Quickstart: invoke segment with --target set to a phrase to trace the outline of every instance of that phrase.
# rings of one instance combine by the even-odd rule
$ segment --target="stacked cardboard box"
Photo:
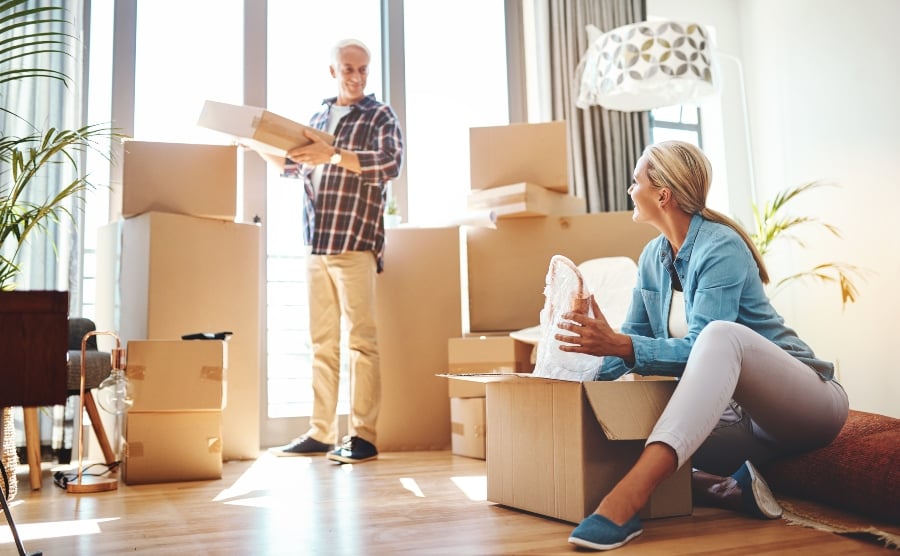
[[[100,229],[98,237],[98,326],[111,326],[125,343],[137,340],[177,340],[190,333],[230,331],[228,389],[241,395],[229,395],[230,402],[222,410],[221,456],[226,460],[255,458],[259,451],[260,283],[259,279],[260,225],[236,221],[239,212],[237,146],[170,143],[128,140],[123,143],[120,207],[117,212],[123,216]]]
[[[518,124],[470,129],[470,157],[471,191],[468,198],[468,209],[473,210],[491,209],[498,219],[556,215],[570,215],[586,213],[585,200],[569,194],[566,121],[535,124]]]
[[[222,411],[226,403],[227,343],[222,340],[133,340],[127,343],[127,360],[125,371],[134,403],[126,415],[125,442],[122,477],[126,484],[218,479],[222,476]]]
[[[474,335],[466,337],[448,339],[448,372],[456,374],[479,373],[528,373],[534,368],[531,359],[532,346],[515,340],[507,335]],[[451,436],[451,450],[453,454],[485,460],[486,442],[485,399],[485,384],[477,382],[449,380],[448,385],[448,394],[450,398]]]

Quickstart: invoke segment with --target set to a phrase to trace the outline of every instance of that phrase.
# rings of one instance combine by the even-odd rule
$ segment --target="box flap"
[[[536,380],[545,380],[549,381],[552,379],[543,379],[539,377],[535,377],[529,373],[492,373],[439,373],[435,376],[445,377],[451,379],[463,380],[484,383],[527,379]]]
[[[261,107],[245,105],[235,105],[216,101],[206,100],[197,123],[199,126],[225,133],[251,144],[255,149],[281,156],[288,150],[294,147],[310,144],[310,140],[304,135],[304,131],[310,131],[328,143],[333,144],[335,136],[273,113]]]
[[[660,416],[677,384],[674,380],[661,377],[657,380],[609,381],[585,382],[584,387],[594,413],[604,432],[609,440],[633,440],[646,439]]]

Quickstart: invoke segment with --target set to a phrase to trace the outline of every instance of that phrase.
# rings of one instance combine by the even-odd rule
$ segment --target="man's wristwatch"
[[[329,160],[330,164],[335,165],[339,164],[342,160],[342,156],[341,152],[339,148],[335,147],[334,152]]]

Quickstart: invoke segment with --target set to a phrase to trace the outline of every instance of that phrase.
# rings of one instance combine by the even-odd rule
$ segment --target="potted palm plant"
[[[72,216],[73,198],[78,202],[82,201],[81,193],[92,186],[85,173],[80,170],[84,152],[89,149],[109,154],[109,141],[114,134],[109,126],[90,125],[75,129],[41,128],[7,108],[7,99],[0,98],[6,122],[15,121],[30,132],[15,136],[0,128],[0,291],[15,289],[15,281],[21,270],[19,259],[23,245],[32,236],[45,232],[51,223],[60,223],[63,218]],[[75,48],[73,36],[57,26],[70,23],[63,19],[64,8],[60,6],[33,6],[28,0],[10,0],[0,4],[0,54],[0,83],[36,79],[55,80],[68,87],[70,80],[67,75],[55,70],[42,68],[39,63],[49,55],[69,56]],[[56,175],[67,176],[64,181],[46,188],[34,186],[52,169],[59,170],[60,164],[67,167]]]
[[[788,213],[787,206],[799,196],[817,188],[828,185],[828,182],[812,181],[785,190],[779,193],[770,201],[765,202],[762,207],[753,205],[754,229],[750,235],[761,255],[765,256],[777,240],[792,241],[805,248],[803,240],[794,233],[798,227],[809,225],[821,227],[836,237],[841,238],[840,230],[833,225],[810,216],[795,216]],[[839,287],[843,307],[857,300],[859,292],[855,279],[863,277],[863,270],[857,266],[842,262],[833,261],[819,264],[810,269],[785,276],[775,282],[773,295],[787,283],[797,280],[811,280],[827,283],[836,283]]]
[[[46,291],[13,291],[22,270],[21,254],[27,240],[53,242],[47,232],[53,224],[75,223],[70,217],[84,199],[82,193],[93,186],[82,169],[85,151],[92,150],[109,157],[109,140],[118,135],[107,125],[89,125],[70,130],[49,126],[43,127],[12,109],[14,98],[6,98],[0,93],[0,253],[0,349],[7,357],[0,371],[2,422],[0,433],[4,469],[15,469],[15,450],[7,450],[13,439],[2,433],[11,418],[8,406],[28,406],[47,405],[65,400],[68,302],[66,292]],[[0,83],[6,91],[17,90],[9,86],[31,80],[47,80],[68,87],[71,80],[65,73],[40,66],[55,56],[69,57],[76,51],[75,36],[65,30],[71,27],[63,6],[27,0],[6,0],[0,4]],[[8,481],[0,485],[8,496],[15,494],[15,474],[11,473]],[[27,130],[23,133],[9,131],[14,128]]]

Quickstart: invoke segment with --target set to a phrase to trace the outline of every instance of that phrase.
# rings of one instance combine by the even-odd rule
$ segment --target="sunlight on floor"
[[[451,479],[462,492],[472,501],[486,501],[486,475],[479,475],[477,476],[451,477]]]
[[[102,518],[100,519],[89,519],[65,521],[18,524],[16,526],[19,536],[22,541],[72,536],[88,535],[101,533],[100,523],[117,520],[121,518]],[[10,544],[14,542],[11,530],[7,527],[0,528],[0,544]]]
[[[229,487],[220,492],[212,501],[225,501],[247,495],[252,492],[267,491],[277,486],[287,477],[310,467],[313,460],[309,457],[279,458],[269,454],[263,454]]]
[[[267,454],[263,454],[230,486],[217,494],[213,500],[231,505],[262,508],[275,508],[293,500],[289,493],[305,489],[304,485],[315,480],[316,468],[313,464],[314,459],[307,457],[280,458]],[[486,476],[482,475],[448,477],[468,499],[474,501],[486,501]],[[425,498],[428,494],[414,477],[403,477],[398,479],[401,486],[417,498]],[[353,473],[354,465],[341,465],[336,471],[343,473]]]
[[[415,479],[411,478],[400,478],[400,482],[403,488],[413,493],[417,497],[423,497],[425,496]]]

